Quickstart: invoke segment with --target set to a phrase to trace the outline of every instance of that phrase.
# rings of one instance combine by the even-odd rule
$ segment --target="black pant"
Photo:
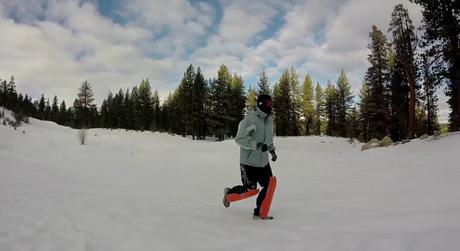
[[[271,176],[273,176],[271,168],[268,163],[265,167],[261,168],[262,167],[257,167],[246,165],[241,165],[240,167],[241,173],[241,177],[243,185],[239,185],[232,187],[229,193],[236,193],[240,194],[245,192],[251,189],[257,189],[257,182],[262,188],[257,198],[255,212],[259,213],[258,212],[262,203],[265,198],[268,187],[269,181]]]

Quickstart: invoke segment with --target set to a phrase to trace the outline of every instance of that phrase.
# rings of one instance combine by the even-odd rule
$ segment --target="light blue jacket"
[[[235,141],[240,147],[240,163],[246,165],[257,167],[265,167],[269,162],[268,152],[272,151],[276,149],[273,144],[273,118],[262,111],[258,107],[253,110],[248,112],[244,119],[239,124],[238,130]],[[268,148],[268,151],[264,152],[257,148],[257,143],[267,144]]]

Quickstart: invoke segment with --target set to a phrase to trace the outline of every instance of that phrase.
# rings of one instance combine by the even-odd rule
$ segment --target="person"
[[[257,188],[257,182],[262,188],[258,195],[256,202],[256,207],[253,214],[254,217],[259,217],[262,203],[266,196],[267,191],[270,178],[273,176],[269,161],[268,153],[270,153],[272,162],[277,160],[276,149],[273,143],[273,119],[271,115],[273,102],[271,96],[266,94],[260,94],[257,99],[257,105],[253,110],[249,111],[243,120],[239,123],[238,130],[235,141],[240,147],[240,166],[242,185],[238,185],[231,188],[228,187],[224,189],[224,196],[223,203],[225,207],[229,207],[230,203],[227,199],[227,195],[234,194],[242,194]]]

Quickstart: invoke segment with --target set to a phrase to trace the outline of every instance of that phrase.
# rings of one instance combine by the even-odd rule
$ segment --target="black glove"
[[[265,144],[261,143],[257,143],[257,149],[263,151],[261,152],[266,152],[268,150],[268,146]]]
[[[277,159],[277,156],[275,152],[276,151],[272,151],[270,152],[272,156],[272,159],[271,159],[274,163]]]

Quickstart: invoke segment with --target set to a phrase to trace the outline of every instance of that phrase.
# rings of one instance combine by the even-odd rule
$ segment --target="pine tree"
[[[300,83],[298,79],[298,76],[296,72],[294,67],[291,67],[290,72],[290,79],[289,77],[290,82],[291,94],[290,92],[291,98],[291,106],[290,108],[291,118],[289,126],[290,135],[295,136],[299,136],[300,134],[299,124],[301,111],[300,110],[301,96]]]
[[[301,102],[300,104],[303,118],[304,118],[305,131],[305,135],[310,135],[313,133],[315,121],[315,110],[313,104],[313,84],[310,75],[306,74],[302,87],[301,98]]]
[[[101,127],[104,128],[110,128],[109,119],[109,107],[108,102],[105,98],[102,103],[100,112],[101,116]]]
[[[45,102],[45,106],[44,113],[45,120],[50,121],[51,119],[51,108],[50,103],[48,97]]]
[[[51,110],[51,120],[57,123],[58,123],[59,116],[59,112],[58,101],[57,96],[54,96],[52,105]]]
[[[432,67],[433,77],[439,82],[443,82],[447,83],[447,87],[446,94],[449,98],[448,103],[451,109],[451,113],[449,114],[450,130],[453,131],[460,130],[460,43],[458,34],[460,34],[460,5],[458,1],[452,0],[410,0],[422,6],[423,10],[422,30],[424,31],[423,40],[423,45],[426,55],[431,58],[433,63]]]
[[[135,107],[137,111],[138,115],[138,120],[140,128],[139,128],[141,131],[146,130],[150,130],[151,128],[152,117],[153,113],[152,98],[152,93],[150,84],[148,80],[148,79],[142,81],[138,89],[138,97],[137,104]]]
[[[390,48],[389,53],[389,65],[391,69],[391,78],[390,82],[391,102],[390,134],[391,138],[395,141],[399,141],[408,137],[409,125],[409,86],[407,80],[405,76],[405,71],[404,67],[400,61],[396,60],[395,52]]]
[[[275,127],[276,135],[281,136],[286,136],[291,135],[290,124],[293,121],[291,112],[292,108],[291,95],[290,76],[290,72],[286,69],[277,83],[274,88],[274,99],[273,106],[275,118]]]
[[[152,130],[155,131],[159,131],[160,129],[161,122],[160,121],[160,111],[161,113],[160,106],[160,98],[159,94],[157,90],[155,90],[152,97],[153,115],[152,126]]]
[[[219,141],[223,140],[227,136],[230,131],[229,124],[230,118],[229,113],[229,104],[230,106],[229,96],[231,80],[231,76],[228,69],[225,65],[221,65],[220,70],[219,68],[217,79],[215,79],[211,82],[210,87],[209,93],[210,111],[208,119],[208,124],[210,131]]]
[[[106,115],[104,119],[102,119],[102,123],[106,122],[107,126],[107,128],[114,129],[116,128],[116,119],[114,111],[114,97],[112,92],[109,92],[106,103]]]
[[[423,93],[421,98],[424,103],[424,108],[426,112],[426,128],[428,134],[433,135],[435,131],[439,130],[438,116],[437,113],[438,108],[437,104],[438,98],[436,94],[437,89],[438,85],[436,83],[436,79],[433,75],[431,68],[431,64],[427,57],[422,57],[422,85]]]
[[[14,76],[11,76],[10,80],[7,85],[6,96],[6,107],[11,109],[16,106],[15,105],[17,101],[17,97],[16,86]]]
[[[349,112],[353,100],[353,96],[351,91],[351,87],[346,76],[344,71],[342,70],[337,82],[337,113],[338,117],[337,124],[337,129],[340,137],[346,137],[349,126],[347,122],[347,116]]]
[[[134,117],[133,112],[134,114],[132,102],[130,94],[129,88],[128,88],[125,93],[125,95],[123,101],[123,107],[125,122],[125,129],[128,130],[134,129]]]
[[[192,109],[192,116],[194,135],[197,136],[197,139],[204,139],[206,135],[206,97],[208,93],[208,89],[207,84],[199,66],[198,66],[195,76],[192,89]]]
[[[6,108],[7,96],[7,81],[5,80],[1,80],[0,78],[0,106],[5,106]]]
[[[261,73],[259,77],[258,84],[258,95],[262,94],[266,94],[271,95],[271,92],[269,84],[269,79],[264,69]]]
[[[113,113],[114,118],[113,125],[114,128],[125,128],[125,114],[123,108],[123,104],[124,94],[122,89],[120,89],[118,93],[113,97],[111,108]]]
[[[239,122],[244,118],[244,111],[246,99],[244,88],[244,82],[241,76],[239,76],[235,73],[231,80],[230,95],[229,99],[230,103],[230,115],[231,119],[229,124],[230,134],[231,137],[235,137],[237,133],[238,129]]]
[[[372,26],[372,31],[370,34],[371,41],[368,47],[371,53],[368,56],[368,60],[371,66],[368,69],[365,76],[365,83],[368,89],[368,96],[366,100],[368,102],[366,112],[370,113],[364,115],[369,117],[368,137],[375,138],[380,139],[389,134],[390,106],[389,88],[388,87],[390,78],[389,55],[389,46],[385,36],[376,26]],[[365,111],[361,111],[362,114]]]
[[[76,111],[77,119],[77,127],[85,127],[85,128],[90,126],[90,121],[92,120],[91,115],[91,110],[96,106],[94,103],[94,94],[92,89],[88,81],[85,80],[80,87],[76,103],[74,101],[74,107]]]
[[[178,102],[180,110],[181,116],[181,121],[184,126],[184,137],[186,133],[191,136],[193,128],[192,118],[193,108],[193,86],[195,79],[195,71],[193,65],[189,65],[185,72],[180,84],[178,88]]]
[[[356,106],[354,106],[350,108],[350,111],[351,112],[347,113],[347,121],[348,125],[347,130],[347,134],[346,134],[351,140],[353,142],[355,138],[359,136],[361,132],[360,129],[360,121],[359,123],[360,116],[358,110]]]
[[[38,118],[42,120],[45,120],[45,99],[43,94],[42,93],[40,100],[38,104],[38,109],[37,107],[38,113]]]
[[[338,124],[337,120],[338,116],[338,92],[336,87],[335,87],[329,80],[326,88],[325,91],[325,110],[327,119],[327,123],[326,134],[330,136],[336,136],[339,134],[338,129]]]
[[[363,83],[362,88],[361,86],[359,97],[360,101],[359,102],[359,127],[361,132],[359,135],[360,142],[361,141],[367,142],[370,139],[371,123],[370,100],[369,102],[370,96],[369,86],[367,84]]]
[[[314,130],[316,135],[321,135],[322,117],[323,119],[324,109],[324,97],[321,85],[318,82],[315,89],[315,126]]]
[[[66,125],[67,110],[66,105],[64,100],[63,100],[60,105],[58,119],[58,124],[62,125]]]
[[[251,110],[255,108],[257,104],[257,93],[256,89],[251,86],[250,86],[248,90],[247,99],[246,110]]]
[[[408,123],[409,131],[409,138],[414,138],[416,126],[415,115],[415,109],[417,100],[416,93],[416,81],[417,67],[415,61],[415,52],[417,44],[417,39],[415,33],[415,29],[409,16],[407,9],[404,8],[402,4],[399,4],[394,7],[390,24],[389,32],[392,32],[393,36],[393,41],[395,52],[395,59],[403,66],[405,77],[409,86],[409,119]]]

